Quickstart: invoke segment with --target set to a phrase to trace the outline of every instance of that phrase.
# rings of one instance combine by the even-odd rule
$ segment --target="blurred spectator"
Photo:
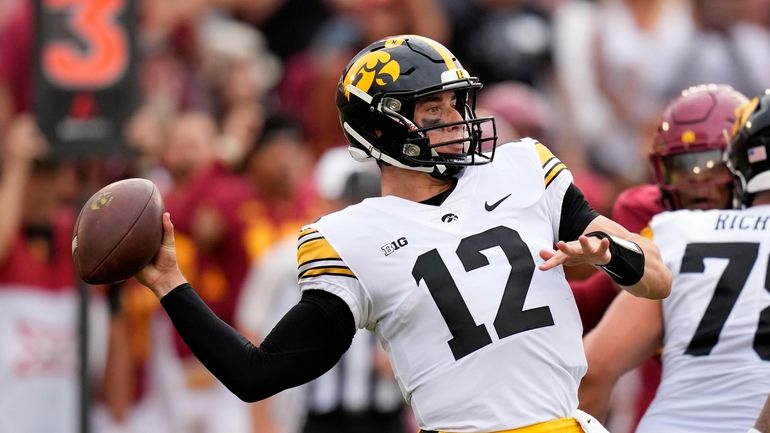
[[[609,109],[587,121],[593,122],[598,118],[603,119],[586,140],[592,161],[601,170],[616,177],[618,182],[629,184],[642,182],[647,178],[643,162],[653,132],[656,113],[681,89],[704,82],[723,82],[747,94],[757,93],[770,84],[770,36],[767,26],[767,0],[651,0],[606,0],[597,7],[593,25],[595,30],[592,55],[595,67],[593,71],[601,96]],[[572,111],[579,110],[577,95],[579,91],[573,89]],[[588,105],[596,115],[596,106]],[[750,13],[758,18],[747,18]]]
[[[673,76],[673,80],[669,83],[669,91],[704,82],[723,82],[746,94],[759,94],[770,84],[770,30],[767,25],[768,11],[770,4],[766,1],[691,0],[692,16],[695,27],[688,42],[687,50],[681,53],[678,73]]]
[[[180,110],[202,110],[213,111],[215,103],[197,65],[198,52],[196,35],[201,21],[211,6],[211,0],[171,0],[160,2],[149,0],[143,0],[139,3],[140,17],[137,36],[139,51],[138,56],[140,76],[139,80],[144,104],[151,106],[160,115],[166,117],[164,121]]]
[[[294,235],[301,226],[308,223],[317,216],[313,205],[315,200],[311,175],[312,166],[308,147],[303,129],[296,119],[287,115],[274,115],[266,120],[261,136],[256,140],[245,159],[242,175],[254,191],[254,197],[243,205],[239,211],[241,216],[246,221],[245,242],[251,261],[259,259],[263,253],[277,241],[290,234]]]
[[[591,157],[600,169],[628,185],[646,180],[647,172],[644,156],[647,152],[646,145],[651,139],[654,128],[653,124],[660,109],[673,94],[668,85],[676,74],[680,74],[680,60],[683,54],[689,52],[688,41],[693,25],[686,0],[606,0],[600,5],[595,23],[594,56],[595,74],[599,90],[611,109],[611,116],[602,127],[601,133],[590,146]]]
[[[274,431],[282,433],[402,433],[406,432],[404,404],[386,357],[371,332],[362,331],[357,333],[350,348],[337,365],[323,376],[300,388],[288,390],[258,405],[266,406],[260,409],[255,432]],[[238,310],[237,321],[244,332],[259,341],[300,298],[297,282],[296,255],[296,236],[292,235],[271,248],[253,268],[245,284]],[[321,214],[338,210],[366,198],[379,195],[379,173],[374,162],[360,163],[351,159],[345,146],[327,150],[320,159],[315,171],[315,180],[319,197],[318,209]]]
[[[507,81],[493,84],[483,89],[479,94],[478,107],[480,114],[488,111],[495,116],[499,143],[505,143],[525,137],[530,137],[542,142],[552,142],[557,134],[557,126],[552,107],[546,96],[534,88],[523,83]],[[559,155],[566,155],[561,159],[570,165],[576,184],[581,188],[592,207],[601,213],[608,214],[611,208],[613,198],[618,194],[610,182],[599,174],[591,171],[582,163],[581,150],[562,145],[559,149]],[[571,274],[583,274],[577,271],[583,267],[571,267],[566,270]],[[583,270],[593,272],[594,267],[588,267]]]
[[[79,390],[80,386],[78,348],[78,291],[71,255],[71,235],[75,217],[72,201],[76,193],[74,172],[71,162],[46,160],[47,144],[30,116],[21,116],[14,119],[2,149],[2,166],[0,174],[0,204],[5,212],[0,225],[0,349],[0,431],[22,433],[54,432],[73,433],[79,431]],[[104,373],[108,333],[108,317],[104,296],[94,296],[87,308],[92,327],[89,333],[89,379],[101,383]]]
[[[370,42],[387,35],[414,33],[429,37],[440,42],[448,40],[451,35],[451,25],[448,21],[439,0],[367,0],[363,1],[343,0],[325,0],[325,4],[334,14],[324,20],[316,35],[305,49],[287,60],[285,74],[279,88],[282,111],[296,113],[306,131],[313,158],[317,158],[326,149],[346,143],[341,131],[337,114],[331,107],[328,96],[336,91],[340,71],[344,69],[351,56]]]
[[[457,10],[454,17],[457,27],[452,44],[453,52],[465,60],[464,64],[471,73],[483,77],[487,83],[509,80],[519,81],[538,87],[545,81],[551,80],[548,76],[551,65],[552,29],[549,10],[540,2],[518,1],[477,0],[467,3]]]
[[[276,56],[267,50],[264,39],[261,33],[248,25],[211,13],[203,23],[198,35],[199,42],[201,70],[216,98],[216,113],[222,129],[218,144],[219,157],[228,165],[234,168],[240,166],[249,147],[258,138],[267,110],[265,105],[274,102],[270,96],[281,76],[281,65]]]
[[[173,185],[164,198],[166,209],[175,215],[176,240],[181,265],[196,283],[200,295],[217,314],[228,322],[232,321],[236,300],[249,265],[249,258],[243,244],[244,223],[238,211],[251,194],[248,186],[220,162],[216,153],[217,128],[212,115],[202,112],[188,112],[180,114],[170,125],[167,142],[163,152],[163,161],[173,179]],[[184,432],[248,432],[248,408],[210,375],[192,355],[182,341],[175,334],[175,340],[178,353],[177,368],[167,368],[162,380],[168,392],[169,417],[173,431]]]
[[[324,0],[327,7],[334,13],[323,24],[309,46],[312,50],[333,47],[356,51],[369,42],[394,34],[413,33],[422,35],[441,42],[447,41],[451,35],[451,28],[440,2],[435,0],[416,2],[405,0]]]
[[[18,4],[24,0],[4,0],[0,2],[0,26],[2,26],[4,21],[18,5]]]
[[[598,87],[592,53],[595,42],[594,30],[598,17],[596,12],[597,6],[588,1],[567,1],[553,12],[554,41],[553,46],[553,57],[555,73],[559,83],[559,92],[549,99],[553,106],[560,107],[561,115],[558,126],[554,131],[558,136],[558,144],[569,153],[569,165],[573,171],[576,166],[587,168],[586,148],[602,135],[608,118],[611,114],[610,109],[603,102]]]
[[[32,77],[32,52],[34,40],[34,15],[33,2],[26,0],[21,0],[12,6],[0,25],[0,79],[0,131],[7,131],[13,117],[19,113],[29,111],[31,107]]]
[[[167,121],[169,116],[163,113],[159,113],[153,106],[145,105],[138,109],[124,127],[123,137],[128,147],[135,151],[133,160],[135,167],[135,176],[151,179],[159,188],[163,194],[170,189],[173,181],[169,172],[162,165],[162,154],[167,138]]]
[[[189,112],[178,115],[170,125],[162,159],[174,182],[164,198],[166,209],[175,215],[175,234],[180,267],[196,282],[196,287],[204,301],[226,321],[232,323],[238,297],[251,261],[288,232],[296,233],[300,226],[308,222],[312,195],[305,195],[310,187],[306,180],[309,164],[301,130],[295,123],[283,118],[272,118],[267,120],[259,138],[254,141],[243,161],[242,173],[236,175],[219,158],[217,144],[219,133],[212,115],[204,112]],[[178,432],[234,433],[250,431],[249,407],[233,395],[195,359],[175,332],[171,335],[169,323],[156,324],[151,369],[171,430]],[[169,351],[163,338],[174,338],[177,351]]]
[[[238,18],[254,25],[265,35],[270,51],[278,55],[280,59],[285,60],[305,49],[316,33],[318,29],[329,14],[323,0],[215,0],[226,8],[232,10]]]
[[[211,13],[202,23],[197,35],[200,54],[200,68],[215,92],[222,106],[229,107],[239,103],[261,101],[263,97],[277,82],[280,77],[281,65],[275,55],[268,51],[262,34],[248,25]]]
[[[498,142],[505,143],[523,137],[529,137],[542,142],[553,142],[546,134],[552,130],[551,125],[547,124],[550,111],[549,104],[543,95],[532,87],[520,82],[510,81],[504,81],[487,86],[479,93],[478,107],[488,110],[494,115],[497,123],[509,126],[512,130],[506,134],[502,134],[498,130]]]

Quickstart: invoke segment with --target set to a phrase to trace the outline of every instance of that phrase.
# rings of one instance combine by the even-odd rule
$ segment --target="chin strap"
[[[607,264],[598,266],[618,284],[622,286],[631,286],[640,281],[644,273],[645,257],[642,249],[634,242],[618,238],[610,235],[602,231],[594,231],[585,235],[602,239],[608,238],[610,242],[609,249],[611,256],[610,260]]]

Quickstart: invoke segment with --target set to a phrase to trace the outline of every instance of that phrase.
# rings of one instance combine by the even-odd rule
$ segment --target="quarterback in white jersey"
[[[557,239],[564,193],[571,184],[571,174],[543,145],[528,141],[502,146],[497,152],[495,164],[467,169],[450,196],[439,207],[390,196],[368,199],[341,212],[330,215],[307,227],[299,238],[300,285],[303,290],[322,289],[341,297],[350,306],[357,327],[375,331],[390,355],[397,379],[421,426],[449,428],[453,431],[496,431],[509,427],[512,419],[523,425],[569,416],[577,405],[577,385],[586,368],[581,339],[582,327],[572,295],[560,267],[550,272],[535,271],[539,250],[550,247]],[[459,390],[476,389],[473,399]]]
[[[176,267],[170,219],[164,215],[164,241],[158,256],[136,277],[155,292],[183,338],[203,363],[234,392],[246,400],[260,399],[322,375],[343,355],[358,327],[375,331],[388,354],[403,392],[424,432],[548,432],[581,433],[596,425],[577,412],[577,386],[585,370],[579,315],[561,265],[587,263],[601,267],[630,292],[653,299],[667,296],[671,278],[654,244],[593,211],[575,185],[567,168],[543,145],[531,140],[508,144],[495,151],[494,118],[477,118],[474,111],[478,79],[469,76],[446,47],[418,35],[400,35],[374,42],[351,60],[339,83],[336,101],[352,157],[379,161],[382,196],[328,215],[301,231],[298,248],[299,280],[303,298],[281,320],[257,348],[213,318]]]
[[[638,433],[669,432],[744,432],[752,426],[770,388],[770,292],[767,287],[770,246],[770,206],[757,206],[743,210],[682,211],[657,215],[651,222],[651,231],[665,262],[675,275],[671,295],[661,302],[664,331],[662,358],[663,374],[657,394],[637,429]]]

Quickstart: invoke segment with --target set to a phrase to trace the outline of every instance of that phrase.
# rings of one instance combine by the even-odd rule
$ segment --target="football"
[[[150,262],[160,247],[162,236],[162,216],[164,208],[160,193],[156,185],[147,179],[132,178],[115,182],[106,186],[93,195],[84,205],[79,214],[75,224],[72,239],[72,256],[78,274],[86,282],[92,284],[111,284],[130,278]]]

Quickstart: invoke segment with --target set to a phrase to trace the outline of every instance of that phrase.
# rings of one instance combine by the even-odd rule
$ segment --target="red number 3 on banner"
[[[101,88],[109,86],[121,78],[127,69],[130,53],[126,33],[116,18],[124,8],[126,0],[43,0],[44,7],[51,9],[66,9],[69,14],[69,24],[73,32],[87,46],[84,51],[71,41],[61,40],[44,41],[41,52],[41,64],[43,72],[53,84],[67,88]]]

